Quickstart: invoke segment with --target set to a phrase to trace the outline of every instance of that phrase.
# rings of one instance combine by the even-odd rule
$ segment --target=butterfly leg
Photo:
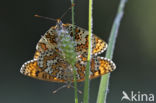
[[[71,82],[69,81],[67,81],[66,84],[60,87],[53,91],[53,93],[55,93],[62,89],[66,87],[69,88],[71,87]]]
[[[54,94],[60,90],[68,86],[66,85],[64,85],[60,87],[53,91]]]
[[[82,94],[82,91],[78,89],[77,89],[79,94]],[[75,87],[71,85],[71,88],[75,89]]]
[[[76,88],[71,84],[73,82],[67,81],[67,85],[66,83],[67,88],[71,88],[70,87],[74,89]],[[77,89],[79,94],[82,94],[82,91],[78,89]]]

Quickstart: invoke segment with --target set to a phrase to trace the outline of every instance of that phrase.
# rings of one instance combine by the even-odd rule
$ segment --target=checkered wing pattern
[[[54,26],[50,28],[42,37],[39,41],[36,48],[39,51],[44,51],[48,49],[48,50],[50,49],[57,50],[55,51],[62,53],[59,50],[58,45],[57,45],[59,41],[57,39],[58,35],[57,34],[56,26]],[[76,26],[75,27],[75,47],[77,55],[80,55],[87,52],[88,48],[88,31],[80,27]],[[96,55],[100,54],[105,51],[107,47],[107,43],[105,42],[101,39],[95,35],[93,35],[92,40],[92,55]],[[69,32],[68,34],[72,37],[73,37],[72,26],[71,24],[65,24],[63,25],[64,29],[65,29]]]
[[[99,57],[94,57],[91,59],[90,68],[90,79],[96,78],[100,76],[111,72],[116,69],[116,67],[114,63],[110,60],[106,58],[102,57],[97,56]],[[77,67],[78,78],[78,82],[84,81],[85,77],[85,70],[87,63],[87,57],[81,56],[80,57],[78,61],[75,65],[76,69]]]
[[[55,82],[63,82],[68,81],[70,75],[72,75],[72,73],[70,65],[65,61],[60,56],[56,51],[52,50],[47,50],[44,52],[38,53],[40,52],[36,51],[34,58],[38,58],[27,62],[24,64],[23,65],[20,72],[25,75],[28,76],[38,79],[43,80]]]

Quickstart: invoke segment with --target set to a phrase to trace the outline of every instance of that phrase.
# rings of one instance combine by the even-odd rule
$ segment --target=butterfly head
[[[62,24],[63,24],[61,20],[62,19],[57,19],[56,26],[57,29],[60,30],[64,27],[63,26]]]

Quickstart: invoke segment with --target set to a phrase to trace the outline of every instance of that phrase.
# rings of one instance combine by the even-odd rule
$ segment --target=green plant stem
[[[74,70],[74,86],[75,92],[74,90],[75,96],[75,103],[78,103],[78,99],[77,88],[77,84],[76,73],[75,66],[73,66]]]
[[[120,0],[120,3],[118,9],[117,14],[112,27],[110,35],[109,40],[108,48],[106,54],[106,58],[111,59],[112,59],[115,45],[116,40],[120,24],[122,18],[124,13],[124,8],[127,1],[128,0]],[[111,73],[107,74],[101,77],[101,79],[98,93],[97,102],[98,103],[106,103],[106,100],[108,92],[108,88],[109,82],[110,74]]]
[[[91,51],[92,46],[91,48],[92,45],[91,44],[92,30],[92,10],[93,0],[89,0],[89,15],[88,30],[89,34],[88,39],[89,42],[88,47],[88,51],[87,64],[85,73],[85,77],[84,92],[83,103],[88,103],[89,99],[89,77],[90,65],[91,55],[92,49]]]
[[[75,92],[74,90],[75,98],[75,103],[78,103],[78,98],[77,87],[77,83],[76,74],[76,70],[74,65],[72,65],[74,73],[74,86]],[[72,10],[72,25],[73,29],[72,27],[73,37],[73,41],[75,39],[75,35],[74,24],[75,26],[74,17],[74,0],[71,0]],[[76,58],[75,57],[75,59],[76,59]]]

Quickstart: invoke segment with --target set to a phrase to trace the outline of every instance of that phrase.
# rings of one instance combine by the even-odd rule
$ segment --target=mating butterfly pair
[[[52,26],[41,38],[37,44],[36,49],[36,51],[33,60],[28,61],[22,65],[20,72],[25,75],[28,76],[38,79],[43,80],[55,82],[63,82],[69,84],[70,84],[74,81],[73,76],[73,69],[70,63],[69,63],[61,56],[61,52],[59,48],[57,39],[58,35],[58,31],[64,30],[68,31],[68,35],[71,37],[74,37],[76,57],[76,63],[75,65],[77,82],[79,82],[84,81],[85,77],[85,69],[87,64],[88,38],[88,31],[80,27],[76,26],[74,28],[75,32],[75,36],[73,36],[72,27],[73,29],[72,24],[64,24],[60,21],[62,20],[57,20],[57,22],[56,26]],[[107,46],[107,44],[101,39],[95,35],[93,35],[92,38],[92,57],[90,65],[90,79],[92,79],[100,76],[115,70],[116,67],[114,63],[110,60],[106,58],[97,56],[97,55],[102,53],[106,50]]]

